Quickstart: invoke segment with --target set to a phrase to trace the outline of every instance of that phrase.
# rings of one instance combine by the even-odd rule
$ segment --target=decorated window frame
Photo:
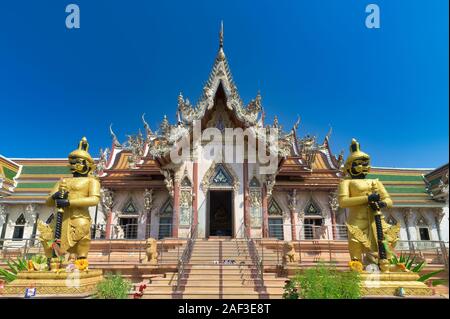
[[[251,228],[262,228],[262,199],[261,184],[257,178],[254,175],[249,182],[249,190],[250,222]]]
[[[179,224],[181,228],[185,228],[189,227],[192,223],[193,219],[193,208],[192,210],[193,200],[192,183],[187,172],[186,168],[180,184],[180,215]]]

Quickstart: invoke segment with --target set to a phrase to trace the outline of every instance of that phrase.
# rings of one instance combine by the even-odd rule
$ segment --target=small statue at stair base
[[[148,238],[146,242],[146,250],[147,262],[149,262],[152,264],[157,264],[158,260],[157,261],[158,256],[157,247],[157,243],[156,239],[152,238]]]
[[[289,242],[285,244],[285,254],[283,258],[285,263],[292,263],[297,262],[299,258],[298,253],[295,252],[294,244],[291,242]]]

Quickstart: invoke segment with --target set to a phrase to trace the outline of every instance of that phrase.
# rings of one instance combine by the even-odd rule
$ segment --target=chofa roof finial
[[[223,42],[224,34],[223,21],[222,19],[221,24],[219,35],[219,48],[223,48]]]

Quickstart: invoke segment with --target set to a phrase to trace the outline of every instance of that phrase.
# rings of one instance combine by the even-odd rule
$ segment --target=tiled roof
[[[17,179],[17,185],[11,195],[0,200],[0,203],[21,203],[36,202],[41,203],[45,202],[46,197],[58,180],[64,177],[70,177],[72,176],[68,167],[67,159],[13,159],[14,162],[23,167]]]
[[[442,204],[432,199],[426,188],[426,184],[424,179],[424,175],[429,173],[430,169],[414,169],[392,168],[380,168],[372,167],[370,175],[369,173],[368,178],[378,178],[384,185],[392,199],[395,207],[442,207]]]

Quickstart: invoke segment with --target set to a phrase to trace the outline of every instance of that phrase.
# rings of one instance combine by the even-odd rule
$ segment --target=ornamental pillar
[[[262,228],[263,226],[263,238],[269,237],[268,236],[268,201],[267,186],[264,184],[262,188],[262,201],[263,219],[263,223]]]
[[[296,217],[297,195],[297,191],[298,190],[294,189],[290,191],[289,191],[287,195],[288,197],[288,207],[290,211],[291,229],[291,235],[292,241],[296,241],[297,240],[296,231]]]
[[[180,178],[177,176],[175,176],[174,183],[174,197],[173,195],[174,203],[173,215],[172,224],[173,224],[172,229],[172,237],[177,238],[178,236],[179,219],[180,209]]]
[[[102,210],[104,214],[104,216],[106,220],[105,235],[105,239],[110,239],[112,234],[111,228],[112,220],[112,208],[114,204],[114,198],[113,200],[114,195],[113,191],[105,188],[102,188],[100,192],[101,194],[101,200]]]
[[[25,210],[27,217],[29,217],[30,221],[30,224],[32,224],[32,232],[30,237],[31,239],[30,244],[33,245],[34,245],[34,238],[36,237],[37,227],[37,222],[39,218],[39,213],[37,212],[35,204],[28,204]]]
[[[249,193],[248,172],[248,159],[244,159],[243,172],[244,193],[244,221],[246,236],[250,238],[251,233],[250,230],[250,226],[249,205]]]
[[[153,205],[153,189],[145,189],[144,192],[144,200],[143,207],[144,205],[144,210],[140,213],[138,221],[138,238],[141,239],[145,239],[149,237],[149,233],[148,225],[151,225],[151,212]]]
[[[336,190],[329,194],[329,200],[330,214],[332,225],[332,229],[331,233],[332,235],[332,239],[338,239],[336,225],[336,214],[339,208],[338,195],[338,191]]]
[[[192,190],[193,194],[193,202],[192,206],[193,214],[193,224],[196,225],[198,224],[198,198],[197,194],[198,190],[198,162],[195,160],[193,163],[193,186]]]

